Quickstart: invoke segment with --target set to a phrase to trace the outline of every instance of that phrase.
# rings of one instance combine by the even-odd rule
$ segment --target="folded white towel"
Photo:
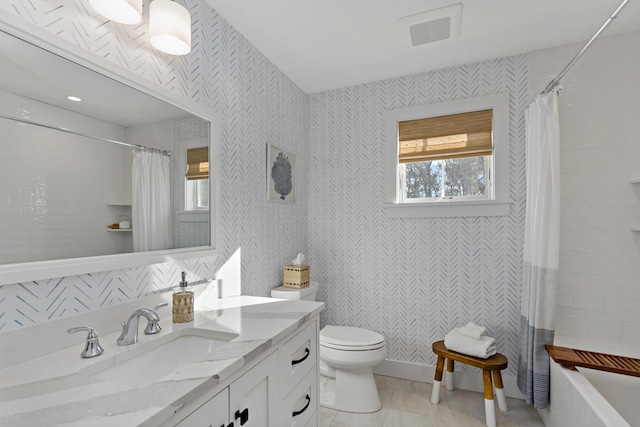
[[[480,339],[475,339],[459,334],[459,328],[455,328],[445,336],[444,344],[447,349],[452,351],[484,359],[488,358],[497,353],[495,339],[486,335]]]
[[[480,326],[472,322],[470,322],[464,326],[459,329],[459,333],[474,339],[478,340],[484,337],[486,331],[486,327]]]

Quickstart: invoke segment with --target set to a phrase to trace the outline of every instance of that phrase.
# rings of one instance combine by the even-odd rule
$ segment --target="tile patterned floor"
[[[482,394],[459,389],[449,393],[443,385],[439,405],[433,405],[430,401],[432,384],[376,375],[376,381],[383,406],[379,412],[368,414],[356,414],[336,411],[321,407],[320,427],[485,427],[484,400]],[[534,408],[517,399],[507,398],[509,410],[506,414],[496,409],[497,427],[544,427],[542,420]]]

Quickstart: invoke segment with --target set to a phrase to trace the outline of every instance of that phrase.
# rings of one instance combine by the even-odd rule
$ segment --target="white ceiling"
[[[577,42],[586,42],[618,7],[623,0],[463,0],[461,32],[460,37],[415,47],[411,46],[407,21],[401,18],[455,4],[454,0],[207,0],[220,14],[305,92],[310,93],[465,64]],[[604,36],[640,29],[640,0],[631,0],[607,29]]]

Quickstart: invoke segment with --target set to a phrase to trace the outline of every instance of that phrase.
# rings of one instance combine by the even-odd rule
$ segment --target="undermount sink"
[[[96,379],[117,383],[127,386],[140,387],[156,382],[177,371],[181,368],[191,363],[208,361],[216,359],[216,353],[220,347],[239,335],[222,332],[198,330],[184,330],[177,336],[164,343],[157,345],[150,343],[145,347],[132,350],[140,353],[96,373],[92,377]]]

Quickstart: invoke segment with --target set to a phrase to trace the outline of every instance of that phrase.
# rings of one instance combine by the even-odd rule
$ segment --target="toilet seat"
[[[319,340],[321,346],[338,350],[347,351],[363,351],[381,349],[385,344],[385,337],[373,331],[355,327],[351,327],[327,325],[320,331]]]

